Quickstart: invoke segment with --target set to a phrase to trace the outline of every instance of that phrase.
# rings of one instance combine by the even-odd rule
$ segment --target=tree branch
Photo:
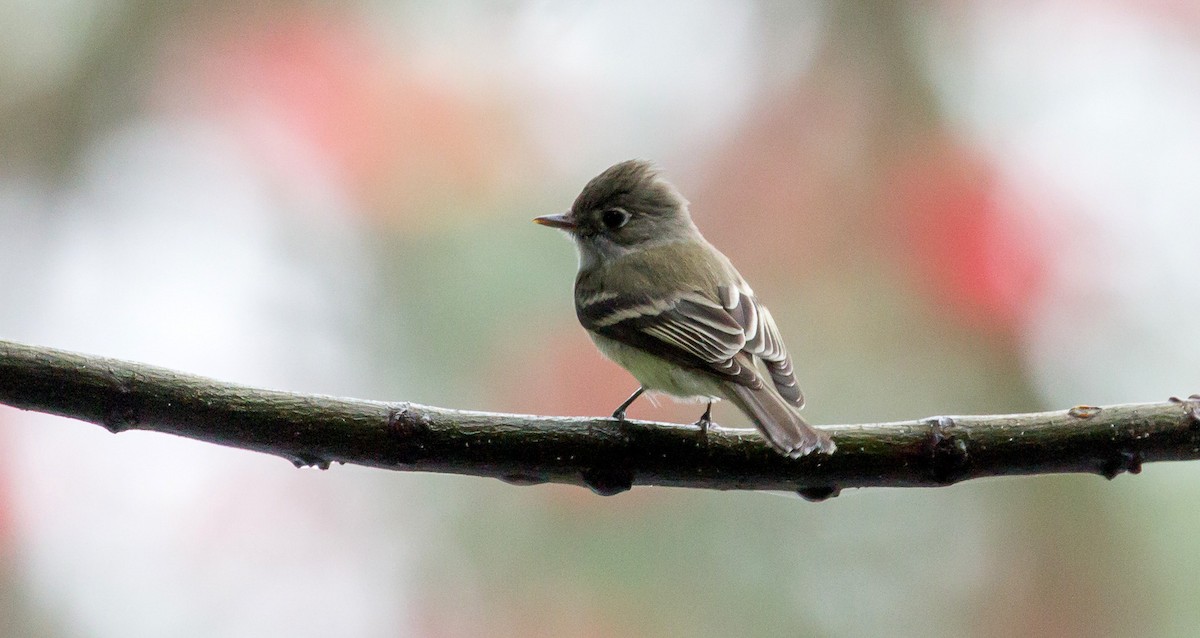
[[[815,501],[836,495],[842,488],[940,486],[985,476],[1086,472],[1112,478],[1122,472],[1138,473],[1143,462],[1200,459],[1200,395],[1159,403],[1096,407],[1080,406],[1064,411],[1014,415],[938,417],[917,421],[828,427],[839,447],[835,454],[788,459],[770,450],[755,431],[712,427],[703,439],[697,426],[600,418],[567,418],[451,410],[404,402],[390,403],[254,389],[140,364],[0,341],[0,403],[92,422],[116,432],[139,428],[282,456],[299,466],[328,467],[332,461],[398,470],[441,472],[492,477],[516,484],[559,483],[586,485],[599,494],[616,494],[636,484],[725,489],[790,490]]]

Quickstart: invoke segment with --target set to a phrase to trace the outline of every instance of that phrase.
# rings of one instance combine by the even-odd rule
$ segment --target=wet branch
[[[616,494],[638,484],[718,489],[793,490],[814,501],[836,495],[842,488],[940,486],[985,476],[1083,472],[1111,478],[1122,472],[1137,473],[1144,462],[1200,459],[1200,395],[1158,403],[1076,408],[1062,411],[1012,415],[936,417],[919,421],[828,426],[839,448],[833,456],[815,455],[793,460],[772,452],[754,430],[713,427],[704,439],[696,426],[599,418],[571,418],[461,411],[402,402],[388,403],[249,388],[141,364],[0,341],[0,403],[96,423],[114,432],[138,428],[282,456],[299,466],[349,463],[396,470],[439,472],[491,477],[518,484],[559,483],[585,485],[601,494]]]

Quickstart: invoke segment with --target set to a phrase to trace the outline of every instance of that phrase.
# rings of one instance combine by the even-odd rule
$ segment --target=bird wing
[[[608,292],[576,296],[577,315],[585,328],[604,336],[641,349],[686,367],[694,368],[753,389],[762,388],[762,380],[754,368],[753,355],[763,359],[781,396],[793,405],[801,405],[803,401],[796,384],[788,354],[770,313],[759,304],[750,290],[742,286],[720,286],[714,299],[697,290],[660,298],[645,294],[620,294]]]
[[[804,398],[795,377],[792,361],[773,318],[768,309],[760,303],[749,288],[743,284],[739,286],[720,286],[717,291],[721,306],[727,310],[744,332],[746,340],[743,350],[762,359],[776,388],[784,399],[797,407],[804,406]]]

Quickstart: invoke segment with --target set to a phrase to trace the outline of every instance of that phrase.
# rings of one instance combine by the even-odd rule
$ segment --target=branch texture
[[[941,486],[977,477],[1053,473],[1095,473],[1111,479],[1121,472],[1138,473],[1143,462],[1200,459],[1200,395],[1158,403],[1101,407],[1079,406],[1064,411],[998,416],[943,416],[916,421],[827,427],[839,447],[835,454],[788,459],[772,451],[754,430],[711,427],[705,438],[696,426],[640,421],[617,422],[607,418],[566,418],[453,410],[404,402],[388,403],[249,388],[140,364],[0,341],[0,403],[96,423],[115,433],[138,428],[281,456],[300,466],[328,467],[333,461],[397,470],[440,472],[492,477],[516,484],[559,483],[585,485],[600,494],[618,494],[636,484],[719,489],[790,490],[814,501],[834,496],[843,488]]]

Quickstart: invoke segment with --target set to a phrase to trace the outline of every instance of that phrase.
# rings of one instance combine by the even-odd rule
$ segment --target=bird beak
[[[532,221],[538,224],[554,228],[558,228],[568,231],[572,231],[576,229],[577,225],[569,213],[536,217]]]

